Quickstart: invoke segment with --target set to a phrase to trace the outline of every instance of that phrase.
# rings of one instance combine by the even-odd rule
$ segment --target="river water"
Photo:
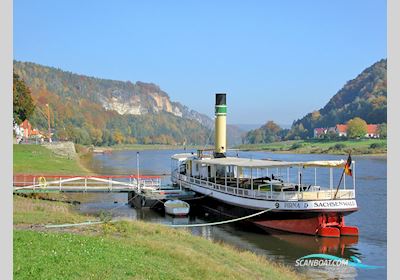
[[[305,273],[311,279],[386,279],[387,226],[386,217],[387,181],[386,177],[387,163],[386,157],[376,156],[351,156],[356,162],[355,175],[357,179],[356,194],[359,211],[346,217],[346,224],[357,226],[361,235],[357,238],[350,237],[344,238],[322,238],[294,234],[280,233],[266,233],[260,230],[246,227],[240,224],[231,224],[209,227],[192,228],[191,233],[212,240],[225,242],[241,249],[246,249]],[[70,194],[71,198],[81,201],[80,208],[81,213],[98,214],[104,211],[111,213],[115,218],[134,219],[139,219],[151,222],[167,224],[198,223],[219,220],[208,213],[198,213],[185,218],[172,218],[156,211],[148,209],[136,210],[127,205],[127,194],[106,194]],[[111,154],[95,154],[86,160],[88,167],[98,174],[117,175],[136,174],[137,151],[115,151]],[[295,267],[296,259],[306,255],[316,253],[325,253],[348,259],[352,256],[359,258],[363,264],[381,266],[377,269],[361,269],[348,266],[334,267]],[[170,155],[185,151],[174,150],[140,151],[140,173],[148,175],[155,174],[168,174],[170,170]],[[235,152],[234,156],[262,159],[268,158],[289,161],[328,160],[346,159],[346,156],[326,155],[280,154],[263,152]],[[329,180],[327,174],[317,174],[321,184],[327,184]],[[334,175],[334,186],[340,176],[340,169]],[[348,178],[347,184],[350,188],[353,184]],[[166,176],[165,182],[169,181]]]

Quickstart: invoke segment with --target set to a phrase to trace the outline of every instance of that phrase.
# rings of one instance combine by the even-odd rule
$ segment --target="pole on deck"
[[[140,190],[140,188],[139,177],[140,179],[139,174],[139,152],[137,152],[137,187],[139,193]]]
[[[337,194],[342,180],[346,170],[346,165],[344,169],[343,167],[343,169],[340,180],[339,179],[339,183],[336,189],[335,196],[334,194],[334,199],[336,199]],[[351,153],[349,153],[348,159],[346,163],[347,166],[348,161],[351,160]],[[353,184],[354,182],[354,176],[353,178]],[[351,165],[353,162],[354,161],[351,161]]]
[[[253,170],[254,169],[250,168],[251,176],[251,191],[253,191]]]
[[[318,185],[317,184],[317,174],[316,170],[317,170],[315,166],[314,171],[314,186]]]
[[[353,171],[352,176],[353,174],[352,178],[353,176],[353,184],[354,194],[355,196],[356,182],[356,177],[355,179],[356,174],[355,161],[352,161]]]

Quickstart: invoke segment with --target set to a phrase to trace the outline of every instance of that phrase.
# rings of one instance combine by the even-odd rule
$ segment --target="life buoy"
[[[45,178],[46,177],[39,177],[39,184],[40,188],[44,188],[43,189],[47,187],[47,182]]]

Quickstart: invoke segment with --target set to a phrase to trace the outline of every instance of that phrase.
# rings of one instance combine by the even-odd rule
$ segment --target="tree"
[[[271,142],[278,141],[281,139],[281,131],[282,131],[281,127],[274,122],[272,121],[268,121],[268,122],[259,128],[254,130],[249,131],[246,135],[244,139],[245,142],[252,144],[267,143]]]
[[[359,138],[364,137],[367,132],[367,123],[362,119],[358,117],[355,117],[347,122],[347,136],[350,138]]]
[[[95,146],[101,145],[103,138],[103,134],[101,130],[97,128],[91,127],[93,126],[88,126],[88,130],[92,143],[92,144],[97,145]]]
[[[311,120],[313,124],[317,122],[321,117],[321,115],[319,111],[313,111],[311,114]]]
[[[120,130],[118,129],[114,132],[113,137],[114,141],[118,144],[120,144],[124,142],[124,137]]]
[[[303,124],[301,123],[297,124],[294,124],[290,130],[287,134],[285,138],[287,140],[296,140],[303,139],[307,137],[308,130],[304,128]]]
[[[13,73],[13,117],[15,121],[19,124],[30,117],[34,111],[35,107],[33,103],[33,99],[32,99],[30,90],[25,84],[23,80],[19,78],[18,74]]]
[[[381,123],[383,124],[379,125],[379,132],[380,138],[387,138],[387,124],[385,123]]]

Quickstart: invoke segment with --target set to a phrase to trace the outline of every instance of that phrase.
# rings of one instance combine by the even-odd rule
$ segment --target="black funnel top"
[[[214,105],[226,105],[226,94],[224,93],[217,93],[216,96],[216,104]]]

